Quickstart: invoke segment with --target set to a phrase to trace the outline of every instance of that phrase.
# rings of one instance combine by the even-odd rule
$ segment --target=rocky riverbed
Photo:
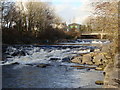
[[[103,87],[101,88],[118,88],[120,87],[120,83],[119,74],[120,68],[119,64],[120,66],[120,60],[119,62],[120,56],[119,56],[120,54],[118,53],[112,53],[114,52],[113,48],[114,50],[113,46],[114,47],[113,43],[109,43],[111,44],[106,44],[99,47],[101,48],[96,50],[96,51],[88,53],[89,54],[84,54],[80,56],[76,57],[71,60],[71,62],[76,63],[87,65],[94,65],[98,66],[93,69],[100,71],[103,71],[104,76],[104,80],[102,81],[96,81],[96,84],[103,84]]]
[[[3,67],[3,87],[6,88],[55,88],[101,88],[103,85],[103,78],[104,72],[103,70],[106,65],[109,61],[110,60],[110,56],[105,52],[104,51],[105,49],[94,45],[90,46],[82,45],[78,45],[78,42],[77,45],[29,45],[25,45],[3,46],[3,58],[4,60],[0,63]],[[97,42],[99,41],[95,41],[93,42]]]

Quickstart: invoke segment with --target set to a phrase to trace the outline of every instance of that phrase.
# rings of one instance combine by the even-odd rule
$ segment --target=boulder
[[[71,58],[70,57],[66,57],[62,59],[62,62],[70,62]]]
[[[93,57],[97,54],[94,52],[92,52],[88,54],[92,55],[90,56]]]
[[[82,62],[82,64],[93,64],[92,61],[91,55],[89,54],[85,54],[87,55],[83,55]]]
[[[94,83],[98,85],[103,85],[105,83],[103,81],[99,81],[99,80]]]
[[[93,50],[95,51],[93,52],[99,52],[101,50],[98,48]]]
[[[81,64],[82,62],[82,56],[78,56],[80,57],[75,57],[75,58],[71,60],[71,62],[76,63],[77,63]]]
[[[109,52],[110,50],[110,45],[103,45],[101,49],[101,51],[105,52]]]
[[[90,49],[90,52],[94,52],[94,49]]]
[[[95,56],[94,56],[93,62],[96,64],[94,65],[98,65],[106,63],[108,60],[105,58],[104,53],[105,52],[100,52],[102,53],[99,53]]]

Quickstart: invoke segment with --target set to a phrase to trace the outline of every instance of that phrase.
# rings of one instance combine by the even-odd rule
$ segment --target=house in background
[[[74,23],[68,25],[68,30],[71,32],[80,32],[80,24]]]
[[[52,24],[53,29],[54,28],[58,28],[56,29],[62,30],[66,32],[74,32],[81,33],[81,29],[80,31],[81,25],[76,23],[72,23],[67,25],[66,23],[54,23],[56,24]]]

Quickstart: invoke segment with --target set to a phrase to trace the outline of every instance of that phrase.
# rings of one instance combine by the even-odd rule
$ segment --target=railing
[[[108,33],[100,31],[96,31],[96,32],[91,31],[85,32],[84,31],[80,33],[82,33],[82,35],[93,35],[104,34],[108,34]]]

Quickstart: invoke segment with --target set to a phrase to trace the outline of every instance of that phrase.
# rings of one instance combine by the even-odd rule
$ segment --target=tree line
[[[25,2],[15,2],[1,1],[1,5],[2,21],[1,19],[2,27],[2,37],[3,43],[28,43],[43,42],[43,43],[47,41],[51,41],[51,42],[55,40],[64,38],[65,36],[65,32],[64,34],[63,30],[60,30],[52,28],[51,24],[56,23],[57,23],[61,22],[61,18],[55,13],[53,8],[51,7],[51,3],[43,2],[37,2],[33,1]]]
[[[112,0],[108,1],[102,0],[103,1],[93,2],[92,1],[91,5],[94,9],[93,15],[89,16],[86,21],[86,25],[90,27],[92,32],[98,32],[107,33],[107,34],[104,38],[112,40],[114,43],[115,41],[115,47],[118,47],[118,43],[119,39],[118,40],[119,32],[119,9],[120,5],[119,2],[120,4],[119,0]]]
[[[77,35],[75,32],[75,35],[72,35],[73,33],[68,34],[64,33],[64,30],[60,30],[57,28],[53,28],[51,25],[54,23],[60,23],[62,22],[61,18],[57,15],[56,14],[54,8],[50,7],[52,6],[51,3],[43,2],[37,2],[33,1],[25,2],[9,2],[5,0],[3,1],[1,1],[1,12],[2,17],[1,21],[2,29],[2,35],[3,43],[29,43],[42,42],[51,41],[51,42],[59,39],[72,38],[73,38]],[[119,35],[118,29],[119,25],[118,24],[119,19],[118,21],[119,12],[119,8],[118,10],[119,5],[117,0],[113,1],[114,0],[108,1],[106,1],[102,0],[104,1],[94,2],[90,4],[94,7],[94,10],[93,15],[90,16],[86,19],[85,24],[86,25],[80,25],[80,31],[83,32],[99,32],[108,33],[105,38],[112,40],[118,45],[118,33]]]

